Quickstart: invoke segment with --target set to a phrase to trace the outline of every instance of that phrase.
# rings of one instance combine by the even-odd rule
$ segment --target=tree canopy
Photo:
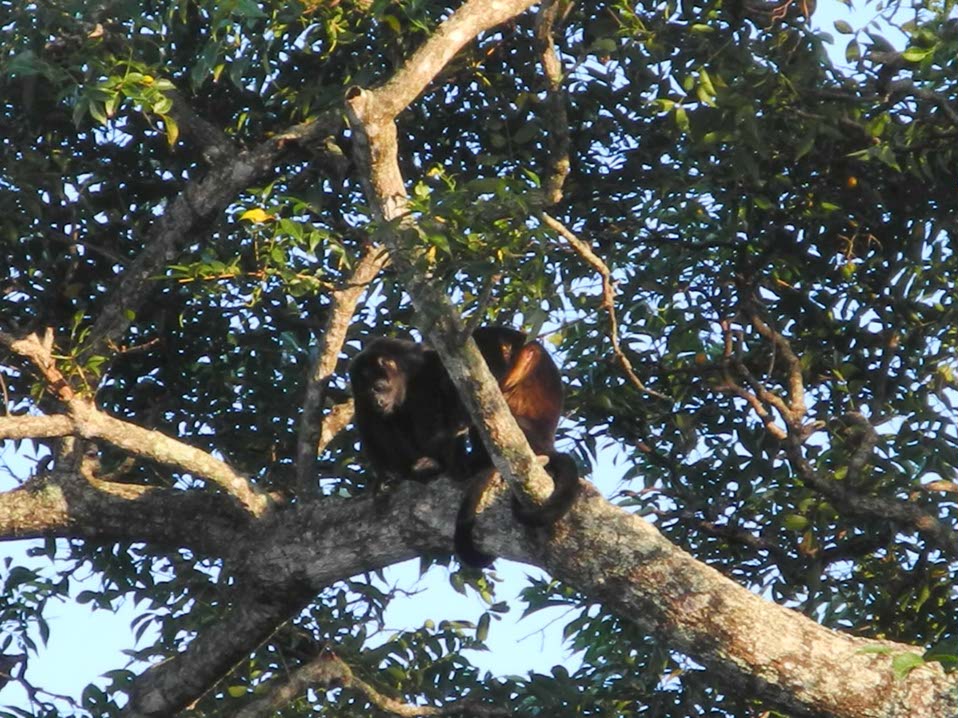
[[[810,0],[693,0],[655,3],[477,0],[452,5],[416,0],[82,2],[0,2],[0,229],[8,269],[0,275],[0,436],[21,480],[0,495],[0,539],[31,542],[35,563],[0,565],[0,680],[26,688],[31,704],[0,709],[7,716],[542,715],[940,717],[955,706],[958,533],[958,330],[956,226],[958,215],[958,18],[954,0],[863,5],[872,18],[861,27],[840,19],[817,31]],[[374,336],[414,337],[435,346],[490,448],[503,481],[493,487],[476,532],[482,549],[547,571],[523,590],[524,610],[568,606],[564,637],[583,659],[579,669],[512,677],[479,671],[462,651],[482,648],[505,606],[489,573],[460,567],[450,552],[462,481],[401,482],[376,495],[357,442],[346,365]],[[600,455],[613,455],[627,469],[622,484],[602,494],[587,484],[569,515],[547,530],[521,528],[509,512],[509,494],[534,502],[549,486],[468,336],[468,327],[497,323],[522,329],[551,347],[568,387],[560,440],[587,478]],[[44,610],[91,571],[99,584],[77,598],[101,607],[137,601],[140,669],[118,669],[73,706],[33,683],[29,666],[49,629]],[[488,601],[483,614],[385,632],[382,613],[398,596],[375,579],[384,567],[414,559]]]

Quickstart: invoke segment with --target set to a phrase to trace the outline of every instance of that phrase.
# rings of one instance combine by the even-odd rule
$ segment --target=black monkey
[[[578,471],[573,457],[555,450],[555,435],[563,406],[563,387],[559,370],[542,345],[535,341],[527,343],[527,334],[507,327],[494,326],[475,329],[473,337],[491,372],[498,382],[507,404],[535,454],[547,456],[549,460],[546,469],[552,477],[555,485],[553,493],[543,505],[533,510],[527,509],[514,497],[512,507],[517,520],[528,526],[545,526],[557,522],[571,507],[579,490]],[[487,567],[496,558],[478,551],[472,537],[478,504],[485,489],[494,474],[488,472],[468,489],[457,516],[455,535],[456,552],[463,562],[473,567]],[[469,463],[474,471],[491,467],[491,460],[475,429],[470,427],[472,450]]]
[[[362,447],[376,475],[377,485],[399,479],[427,481],[445,472],[459,478],[467,472],[467,451],[466,438],[469,426],[468,417],[436,352],[422,344],[400,339],[378,338],[367,345],[351,362],[349,372],[354,396],[356,425],[360,435]]]
[[[427,346],[406,340],[380,338],[373,341],[353,359],[349,370],[355,402],[355,418],[364,451],[376,475],[377,484],[407,478],[426,482],[444,472],[456,479],[481,470],[485,473],[469,487],[458,512],[455,533],[456,553],[467,566],[486,567],[496,559],[476,549],[472,536],[479,501],[494,473],[488,470],[492,463],[437,353]],[[577,468],[571,456],[555,451],[554,437],[562,409],[563,388],[558,368],[539,342],[526,343],[526,334],[506,327],[483,327],[473,333],[479,349],[503,393],[507,403],[535,453],[550,458],[546,468],[556,484],[553,493],[543,506],[531,511],[513,499],[513,513],[522,524],[542,527],[555,522],[569,510],[579,489]],[[466,433],[473,447],[470,455],[466,454]]]

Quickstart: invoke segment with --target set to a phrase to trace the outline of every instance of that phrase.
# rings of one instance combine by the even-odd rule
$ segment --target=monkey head
[[[351,363],[349,373],[356,401],[361,402],[382,416],[389,416],[396,412],[406,401],[410,378],[416,375],[423,365],[423,352],[421,346],[409,341],[389,338],[379,338],[370,343]]]

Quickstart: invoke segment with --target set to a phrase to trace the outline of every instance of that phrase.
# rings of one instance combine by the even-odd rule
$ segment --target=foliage
[[[865,28],[838,20],[833,34],[812,30],[799,17],[760,23],[737,3],[706,0],[638,6],[614,0],[573,5],[556,39],[564,64],[571,168],[561,203],[547,210],[588,241],[613,272],[621,343],[648,394],[631,382],[610,350],[609,321],[594,270],[540,219],[555,134],[529,15],[487,34],[461,54],[400,119],[400,147],[427,259],[466,311],[543,332],[558,352],[570,388],[565,438],[585,467],[609,450],[628,466],[621,503],[654,520],[670,539],[735,580],[832,628],[923,646],[928,658],[955,666],[955,564],[916,528],[837,503],[804,480],[782,439],[767,428],[747,398],[762,390],[788,397],[790,370],[782,349],[759,326],[783,337],[800,362],[810,435],[804,449],[814,472],[855,495],[908,504],[955,524],[958,257],[952,241],[958,208],[958,25],[952,0],[879,10]],[[171,257],[113,356],[96,349],[89,332],[118,279],[177,196],[223,156],[205,152],[191,131],[200,117],[236,148],[246,148],[340,106],[346,87],[381,83],[428,37],[450,8],[423,0],[314,2],[0,2],[5,33],[0,46],[0,232],[10,272],[1,278],[3,328],[55,327],[62,371],[110,413],[216,452],[267,489],[292,496],[296,439],[307,370],[330,306],[330,296],[376,235],[350,155],[351,135],[345,126],[318,145],[291,150],[277,170],[246,190]],[[223,688],[203,697],[196,715],[231,715],[275,674],[308,659],[318,644],[331,644],[356,673],[393,697],[436,704],[467,695],[533,715],[746,715],[762,706],[724,693],[690,662],[561,585],[531,584],[524,598],[530,611],[556,604],[575,608],[565,634],[585,665],[573,673],[558,665],[551,675],[483,677],[459,651],[483,643],[467,623],[427,626],[385,639],[381,613],[394,597],[361,578],[331,587],[252,655]],[[0,649],[38,650],[31,625],[45,638],[44,604],[63,595],[81,566],[96,573],[103,587],[80,597],[102,607],[130,598],[144,603],[138,627],[155,626],[158,640],[139,656],[167,656],[226,609],[219,560],[138,545],[73,541],[48,550],[48,573],[5,564]],[[413,330],[413,309],[388,270],[354,320],[350,339]],[[351,495],[365,486],[352,433],[328,445],[318,466],[323,490]],[[283,716],[379,714],[362,693],[346,688],[290,704]],[[2,370],[10,411],[53,406],[29,372]],[[142,460],[126,470],[123,482],[200,488],[199,482]],[[98,714],[116,698],[91,688],[84,708]],[[329,401],[347,396],[343,356]],[[104,470],[119,468],[123,457],[103,448]],[[896,27],[905,39],[898,51],[883,37]],[[836,46],[848,64],[836,67],[827,51]]]

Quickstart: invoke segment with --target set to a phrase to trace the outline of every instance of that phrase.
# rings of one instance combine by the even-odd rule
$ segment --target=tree
[[[955,186],[958,179],[958,29],[951,0],[910,9],[899,50],[877,33],[906,12],[893,6],[862,31],[838,20],[850,69],[833,67],[824,50],[831,38],[808,28],[811,3],[699,2],[654,5],[472,0],[456,6],[413,1],[86,3],[6,4],[2,61],[3,238],[8,260],[0,334],[5,411],[0,436],[36,463],[30,480],[0,496],[0,536],[7,540],[46,538],[47,573],[7,562],[3,569],[3,675],[20,683],[47,600],[66,595],[78,569],[91,566],[103,583],[82,600],[145,602],[138,630],[155,627],[157,640],[139,653],[153,665],[139,675],[117,670],[110,691],[87,690],[82,708],[93,715],[634,715],[944,716],[955,704],[956,430]],[[529,584],[527,611],[559,603],[575,610],[565,635],[586,656],[582,670],[524,677],[481,676],[460,652],[481,645],[500,606],[486,574],[458,569],[450,578],[491,602],[476,624],[430,624],[384,641],[374,634],[391,599],[368,576],[403,559],[447,566],[461,485],[444,477],[427,485],[401,483],[375,499],[356,443],[344,366],[365,339],[417,329],[437,348],[505,479],[493,487],[477,533],[484,551],[545,568],[555,581]],[[550,530],[525,531],[511,518],[508,495],[539,500],[550,488],[469,337],[467,327],[498,320],[552,340],[569,384],[566,439],[586,471],[599,451],[616,450],[629,465],[629,488],[609,498],[586,486],[570,514]],[[36,703],[11,715],[58,715],[54,704],[32,685]]]

